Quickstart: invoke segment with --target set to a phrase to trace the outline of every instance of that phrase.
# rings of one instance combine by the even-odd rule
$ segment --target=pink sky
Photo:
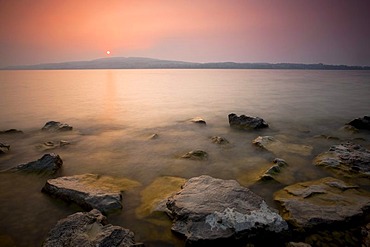
[[[228,61],[243,62],[272,62],[317,63],[359,65],[370,65],[370,1],[366,0],[193,0],[111,0],[107,1],[93,0],[0,0],[0,66],[81,60],[89,60],[106,56],[106,51],[111,50],[111,56],[137,56],[176,60],[200,62]]]

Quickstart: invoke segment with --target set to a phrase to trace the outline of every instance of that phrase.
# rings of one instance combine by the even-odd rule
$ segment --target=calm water
[[[312,165],[312,161],[315,156],[341,141],[314,137],[318,135],[336,136],[342,140],[362,138],[356,141],[370,149],[370,135],[368,131],[355,134],[341,130],[342,125],[354,118],[370,114],[370,71],[311,71],[267,70],[74,70],[70,71],[0,71],[0,130],[15,128],[23,131],[24,135],[0,135],[0,141],[11,144],[11,152],[0,157],[0,170],[40,158],[43,153],[52,152],[58,153],[64,161],[64,166],[58,176],[92,173],[128,178],[140,182],[141,186],[124,193],[123,212],[107,217],[111,223],[129,228],[135,232],[137,240],[145,243],[149,246],[162,246],[166,243],[181,247],[184,242],[170,233],[170,222],[166,217],[152,221],[137,216],[136,211],[141,204],[141,192],[156,179],[165,176],[188,178],[205,174],[220,178],[238,180],[242,185],[251,187],[273,207],[272,195],[280,186],[253,186],[259,176],[271,165],[274,155],[257,150],[250,142],[260,135],[271,135],[286,143],[304,144],[314,146],[311,155],[282,152],[277,155],[286,160],[289,166],[278,179],[283,185],[319,178],[330,174]],[[0,243],[14,243],[18,246],[40,246],[50,228],[60,219],[80,210],[77,206],[60,202],[39,192],[48,177],[19,174],[0,174]],[[262,117],[270,124],[270,129],[254,132],[243,132],[230,129],[227,116],[231,112]],[[66,122],[75,128],[72,132],[56,134],[39,132],[46,122],[51,120]],[[208,161],[192,161],[180,159],[181,155],[196,148],[208,151],[209,157]],[[44,151],[37,147],[47,141],[58,141],[62,139],[72,143],[68,146],[50,151]],[[210,137],[215,135],[222,136],[230,141],[230,145],[222,146],[211,143]],[[187,121],[198,116],[206,120],[207,126],[201,127]],[[154,132],[160,136],[154,140],[148,139]],[[369,186],[368,181],[357,181],[363,184]]]

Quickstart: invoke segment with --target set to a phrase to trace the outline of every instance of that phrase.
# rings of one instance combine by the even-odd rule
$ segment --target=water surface
[[[271,135],[284,142],[313,146],[311,155],[302,155],[288,152],[279,154],[279,158],[285,159],[289,166],[279,178],[282,185],[324,177],[331,174],[312,165],[313,158],[333,145],[345,140],[354,140],[370,149],[370,132],[351,133],[340,129],[344,124],[352,119],[370,114],[370,71],[314,71],[292,70],[59,70],[55,71],[0,71],[0,130],[15,128],[23,131],[24,135],[0,135],[0,141],[11,144],[11,151],[5,155],[0,156],[0,170],[38,159],[46,152],[37,147],[47,141],[68,140],[71,145],[52,150],[60,155],[64,162],[63,169],[56,176],[95,173],[137,180],[142,186],[124,193],[123,212],[108,216],[111,223],[127,227],[135,232],[137,240],[145,243],[149,246],[160,246],[166,243],[182,247],[183,241],[172,235],[170,229],[171,222],[167,218],[160,219],[161,224],[138,218],[134,212],[141,204],[141,192],[158,177],[169,176],[188,178],[205,174],[224,179],[236,179],[243,185],[252,188],[274,207],[272,195],[280,186],[253,186],[257,179],[271,164],[276,155],[256,149],[250,142],[260,135]],[[80,210],[78,206],[53,199],[41,193],[41,189],[48,177],[19,174],[0,174],[0,240],[15,242],[17,246],[40,246],[50,228],[60,219]],[[251,132],[246,132],[230,129],[227,116],[231,112],[262,117],[271,125],[269,129]],[[39,130],[50,120],[65,122],[75,127],[72,132],[58,133],[43,133]],[[205,161],[191,161],[178,158],[193,149],[201,149],[208,152],[210,158]],[[230,145],[222,146],[211,143],[210,138],[215,135],[229,139]],[[187,121],[196,116],[203,117],[208,126],[200,126]],[[318,135],[334,136],[340,139],[317,138]],[[159,138],[152,140],[148,138],[155,132]]]

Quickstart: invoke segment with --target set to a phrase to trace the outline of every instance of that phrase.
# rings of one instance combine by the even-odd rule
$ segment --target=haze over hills
[[[201,63],[178,61],[164,60],[140,57],[111,57],[109,58],[103,58],[87,61],[76,61],[56,63],[49,63],[33,65],[11,66],[5,67],[0,69],[7,70],[54,70],[61,69],[300,69],[323,70],[370,70],[370,66],[359,66],[337,65],[329,65],[320,63],[316,64],[281,63],[245,63],[225,62]]]

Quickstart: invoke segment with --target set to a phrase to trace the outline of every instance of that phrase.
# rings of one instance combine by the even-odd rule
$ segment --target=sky
[[[89,60],[108,56],[105,52],[110,51],[109,56],[120,57],[145,57],[196,62],[267,62],[314,63],[360,65],[370,65],[370,1],[366,0],[93,0],[0,0],[0,67],[12,65],[23,65],[55,62]]]

